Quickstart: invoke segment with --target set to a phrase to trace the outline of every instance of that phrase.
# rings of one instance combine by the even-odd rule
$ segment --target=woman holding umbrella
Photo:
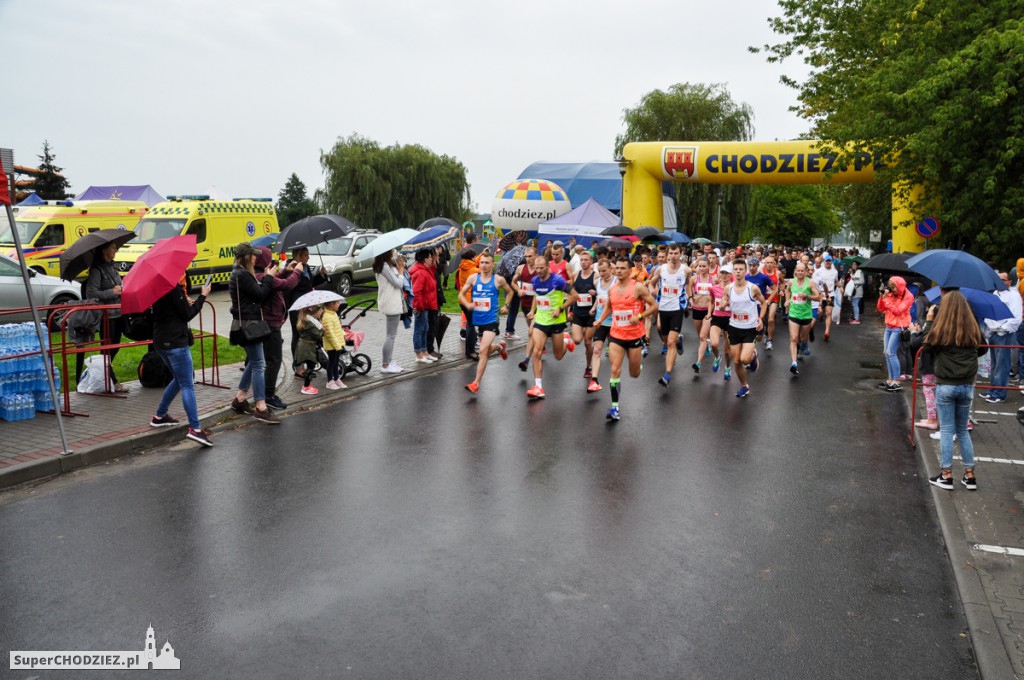
[[[258,421],[276,425],[280,422],[266,405],[265,372],[265,357],[263,347],[263,336],[247,342],[236,329],[242,325],[263,321],[262,302],[272,293],[271,278],[276,275],[276,265],[272,264],[265,270],[265,275],[262,281],[257,280],[255,273],[255,263],[258,252],[249,242],[241,242],[235,249],[235,261],[228,287],[233,320],[232,331],[236,343],[244,348],[246,355],[246,364],[234,399],[231,404],[232,409],[241,414],[251,413]],[[255,403],[255,410],[248,404],[248,393],[251,386]]]
[[[102,304],[117,304],[121,302],[122,281],[113,264],[113,260],[119,247],[118,243],[112,242],[96,248],[85,287],[85,298],[98,300]],[[123,326],[122,321],[122,313],[120,309],[107,309],[108,333],[103,342],[115,345],[121,342]],[[114,371],[113,361],[118,352],[117,347],[101,352],[110,357],[110,376],[115,393],[128,393],[128,388],[120,383]],[[78,361],[83,361],[84,354],[78,354]],[[82,368],[78,366],[79,377]]]

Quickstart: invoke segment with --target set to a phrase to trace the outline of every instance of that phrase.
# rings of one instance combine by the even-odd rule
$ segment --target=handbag
[[[260,311],[260,320],[247,320],[233,319],[229,335],[229,342],[234,345],[252,345],[258,343],[271,334],[271,329],[263,317],[262,305]],[[236,284],[236,308],[241,312],[240,299],[238,295],[238,288]]]

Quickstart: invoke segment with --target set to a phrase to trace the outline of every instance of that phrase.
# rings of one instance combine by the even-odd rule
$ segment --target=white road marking
[[[1024,460],[986,457],[976,456],[975,459],[976,462],[995,463],[1011,464],[1020,465],[1024,465]],[[954,459],[961,460],[960,456],[954,456]]]
[[[1001,554],[1012,556],[1024,556],[1024,549],[980,544],[972,544],[972,550]]]

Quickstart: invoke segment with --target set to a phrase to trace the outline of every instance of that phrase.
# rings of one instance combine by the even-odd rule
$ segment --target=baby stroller
[[[352,325],[366,314],[377,303],[372,298],[349,307],[343,300],[338,312],[345,335],[345,347],[341,352],[339,365],[340,379],[342,379],[351,372],[361,375],[365,375],[371,370],[372,360],[364,353],[355,353],[362,341],[363,333],[352,329]],[[326,369],[328,359],[326,351],[320,346],[317,351],[319,368]],[[345,324],[346,315],[356,310],[360,310],[349,324]],[[348,351],[350,346],[353,351]]]

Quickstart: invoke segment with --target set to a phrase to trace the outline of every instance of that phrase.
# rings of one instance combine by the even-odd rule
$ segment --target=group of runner
[[[599,373],[605,351],[610,364],[609,392],[612,400],[607,419],[620,420],[621,373],[625,362],[632,378],[639,378],[652,334],[661,337],[664,371],[658,382],[668,388],[678,357],[684,353],[683,328],[685,315],[690,314],[699,343],[692,371],[701,373],[703,359],[711,357],[711,371],[717,374],[725,361],[723,377],[728,382],[735,373],[739,387],[735,397],[746,398],[751,392],[749,377],[759,366],[758,342],[772,351],[778,311],[783,310],[789,323],[791,373],[799,376],[799,361],[809,354],[815,321],[820,315],[826,320],[825,341],[830,337],[832,304],[839,277],[829,254],[814,264],[806,253],[798,261],[788,252],[781,267],[773,251],[764,255],[764,261],[727,250],[723,264],[717,251],[694,253],[686,263],[679,243],[661,247],[651,260],[601,248],[576,254],[571,268],[559,243],[540,254],[530,246],[510,281],[494,272],[494,257],[487,251],[479,257],[479,271],[466,279],[459,293],[460,303],[470,310],[479,336],[479,357],[474,380],[465,389],[477,394],[491,355],[509,358],[505,339],[499,337],[499,291],[505,291],[506,300],[517,294],[529,328],[524,358],[518,365],[524,373],[532,367],[535,384],[525,392],[530,400],[544,399],[543,360],[549,341],[555,361],[583,346],[588,393],[602,390]]]

